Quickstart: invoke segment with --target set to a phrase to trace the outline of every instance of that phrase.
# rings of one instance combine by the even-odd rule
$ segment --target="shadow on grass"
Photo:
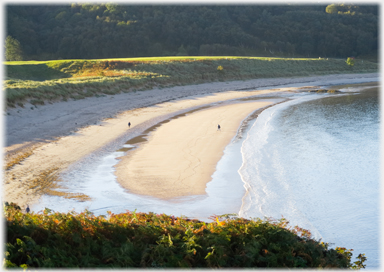
[[[45,64],[36,64],[32,65],[5,65],[5,74],[7,78],[11,79],[30,80],[39,81],[43,81],[52,79],[67,78],[71,77],[71,75],[57,70],[49,67]]]

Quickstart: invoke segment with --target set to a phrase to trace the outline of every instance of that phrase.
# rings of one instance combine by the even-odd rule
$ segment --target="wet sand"
[[[129,152],[127,156],[123,157],[116,167],[116,175],[120,184],[132,193],[151,196],[165,199],[184,196],[205,194],[206,185],[210,180],[218,162],[222,156],[224,149],[236,135],[240,125],[244,119],[255,111],[259,109],[280,101],[281,99],[276,100],[245,102],[219,106],[197,111],[163,124],[151,133],[147,141],[141,144],[139,148]],[[220,123],[220,130],[217,128]]]

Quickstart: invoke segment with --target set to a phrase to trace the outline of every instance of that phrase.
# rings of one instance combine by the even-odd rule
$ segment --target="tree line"
[[[37,5],[22,5],[10,4],[6,6],[6,31],[7,41],[5,45],[7,60],[17,60],[12,58],[16,56],[25,60],[115,58],[152,56],[189,55],[242,55],[304,57],[331,57],[342,58],[353,56],[377,55],[378,47],[378,5],[294,5],[290,4],[272,5],[203,5],[183,4],[177,5],[93,4],[79,3],[81,4]]]

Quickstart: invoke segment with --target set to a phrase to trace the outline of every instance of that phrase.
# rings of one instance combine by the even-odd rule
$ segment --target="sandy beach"
[[[210,181],[217,163],[223,154],[224,149],[236,134],[241,123],[247,116],[256,110],[281,100],[265,102],[261,100],[256,102],[246,102],[214,107],[189,114],[162,125],[152,133],[146,142],[135,151],[130,152],[128,156],[124,156],[116,168],[116,175],[120,184],[133,193],[161,198],[170,198],[191,195],[205,194],[206,183]],[[218,127],[219,123],[221,127],[219,131]]]
[[[6,129],[4,150],[8,160],[28,151],[34,152],[4,172],[3,200],[15,202],[24,208],[28,204],[36,203],[42,194],[46,193],[45,187],[50,187],[56,180],[52,178],[45,182],[38,182],[39,177],[58,174],[69,166],[112,143],[130,140],[139,136],[149,128],[174,116],[204,107],[211,106],[172,120],[160,126],[149,134],[148,140],[135,150],[128,152],[116,167],[116,175],[121,185],[135,193],[164,198],[194,194],[203,194],[206,186],[225,147],[236,134],[242,120],[254,111],[279,101],[262,101],[263,96],[293,91],[292,87],[317,86],[358,82],[375,78],[379,79],[379,74],[364,74],[360,75],[338,75],[298,78],[261,79],[248,81],[220,82],[145,91],[98,98],[89,98],[77,101],[60,102],[34,108],[28,104],[23,108],[8,109],[5,116]],[[240,103],[228,103],[233,100],[247,97],[261,98],[253,101]],[[218,122],[222,127],[221,131],[217,131]],[[128,121],[132,124],[130,129],[127,125]]]

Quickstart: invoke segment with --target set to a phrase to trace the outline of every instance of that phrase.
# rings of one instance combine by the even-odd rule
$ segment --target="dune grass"
[[[5,156],[5,162],[4,169],[7,170],[11,169],[14,166],[21,163],[23,161],[34,153],[33,149],[29,149],[23,152]]]
[[[285,58],[251,57],[157,57],[114,59],[82,60],[23,61],[13,62],[4,62],[6,74],[3,88],[7,107],[23,106],[27,101],[35,105],[71,99],[81,99],[88,97],[102,95],[111,95],[124,92],[148,90],[156,87],[161,88],[180,85],[185,85],[219,81],[241,80],[261,78],[287,77],[321,75],[344,73],[369,73],[378,71],[378,64],[367,61],[356,61],[355,67],[349,67],[343,59]]]

